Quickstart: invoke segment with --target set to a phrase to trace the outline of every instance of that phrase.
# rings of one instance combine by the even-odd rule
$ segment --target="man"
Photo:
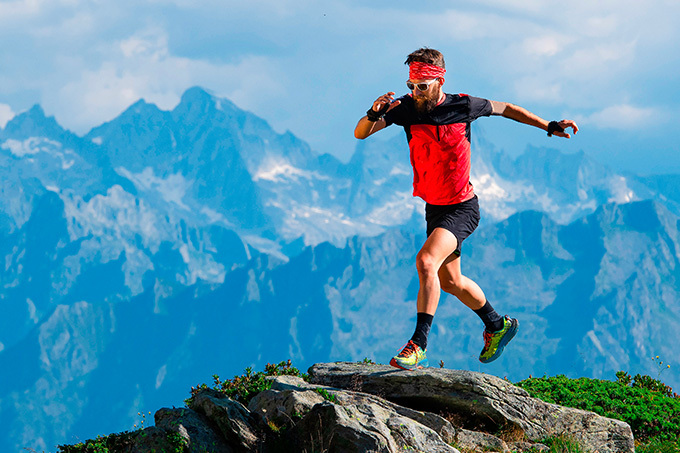
[[[355,128],[355,138],[363,139],[392,124],[403,126],[407,135],[414,174],[413,193],[426,201],[427,240],[417,255],[416,265],[420,284],[417,300],[417,320],[415,332],[401,352],[391,360],[390,364],[398,368],[411,370],[428,366],[426,350],[428,334],[438,305],[441,290],[454,295],[480,317],[484,324],[484,346],[479,357],[480,362],[488,363],[498,359],[507,344],[515,335],[519,326],[518,320],[507,316],[501,317],[490,304],[479,286],[461,273],[460,251],[462,243],[477,227],[479,220],[479,210],[477,198],[470,180],[470,123],[481,116],[498,115],[545,130],[549,136],[571,137],[565,130],[570,127],[575,134],[579,127],[571,120],[553,121],[549,122],[518,106],[464,95],[445,94],[441,89],[444,83],[445,65],[443,55],[434,49],[422,48],[409,55],[405,63],[409,66],[409,78],[406,85],[412,92],[394,101],[394,92],[388,92],[377,99]]]

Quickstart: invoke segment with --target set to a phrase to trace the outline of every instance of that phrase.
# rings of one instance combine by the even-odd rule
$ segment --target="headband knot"
[[[434,79],[439,78],[445,76],[446,70],[437,66],[431,64],[419,62],[414,62],[409,65],[409,77],[411,80],[428,79]]]

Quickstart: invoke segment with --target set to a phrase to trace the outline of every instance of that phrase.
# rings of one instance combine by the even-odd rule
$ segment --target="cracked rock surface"
[[[527,440],[537,442],[544,438],[566,434],[578,441],[589,451],[604,453],[634,452],[634,443],[631,428],[624,422],[600,416],[594,413],[547,403],[532,397],[524,390],[502,379],[490,375],[470,371],[429,368],[415,371],[398,370],[389,366],[359,363],[340,362],[313,365],[309,370],[310,381],[317,384],[369,393],[411,408],[439,413],[448,413],[458,420],[462,427],[469,430],[491,433],[503,430],[521,433]]]

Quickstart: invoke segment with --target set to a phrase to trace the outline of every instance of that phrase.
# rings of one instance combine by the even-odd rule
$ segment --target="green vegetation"
[[[637,374],[634,378],[624,372],[617,372],[617,381],[612,381],[584,378],[570,379],[562,375],[553,377],[531,378],[516,384],[528,391],[531,395],[547,402],[594,412],[603,416],[624,421],[630,425],[636,440],[639,444],[637,452],[680,452],[680,397],[659,380]]]
[[[569,436],[561,435],[559,436],[553,437],[542,440],[541,443],[549,447],[550,448],[549,453],[583,453],[584,451],[580,444]]]
[[[587,453],[577,441],[566,435],[558,435],[560,436],[551,437],[541,440],[540,444],[550,447],[547,453]],[[475,453],[479,451],[479,446],[472,449],[466,448],[456,443],[450,444],[462,453]],[[540,450],[537,448],[531,448],[528,450],[520,450],[525,453],[546,453],[544,450]],[[492,450],[492,447],[487,447],[482,451]],[[511,453],[519,453],[516,451],[511,449]]]
[[[125,452],[130,451],[135,442],[138,432],[130,432],[126,431],[116,434],[112,434],[108,436],[97,436],[97,438],[88,440],[86,442],[73,445],[58,445],[59,452],[66,453],[102,453]]]
[[[329,393],[326,389],[322,388],[317,388],[316,391],[326,400],[336,404],[338,403],[338,401],[337,397],[333,394]]]
[[[141,429],[140,430],[129,432],[127,431],[106,436],[99,436],[95,439],[88,440],[84,442],[73,445],[58,445],[59,453],[125,453],[132,452],[134,446],[139,437],[147,436],[145,431]],[[172,449],[164,453],[184,453],[189,450],[185,439],[180,435],[176,433],[168,433],[166,439]]]
[[[221,381],[218,375],[213,375],[214,384],[213,389],[223,394],[232,399],[240,402],[245,405],[256,395],[262,391],[270,389],[272,384],[267,377],[285,375],[297,376],[307,380],[309,376],[301,373],[297,368],[292,367],[291,360],[277,364],[266,364],[264,372],[257,372],[253,373],[252,367],[247,367],[244,374],[225,381]],[[191,398],[186,401],[188,405],[192,398],[201,391],[208,388],[205,383],[191,389]]]

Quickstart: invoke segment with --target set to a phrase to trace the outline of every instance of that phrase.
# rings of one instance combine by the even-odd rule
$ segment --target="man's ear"
[[[443,86],[444,82],[445,82],[445,78],[441,77],[439,77],[439,80],[440,86]]]

